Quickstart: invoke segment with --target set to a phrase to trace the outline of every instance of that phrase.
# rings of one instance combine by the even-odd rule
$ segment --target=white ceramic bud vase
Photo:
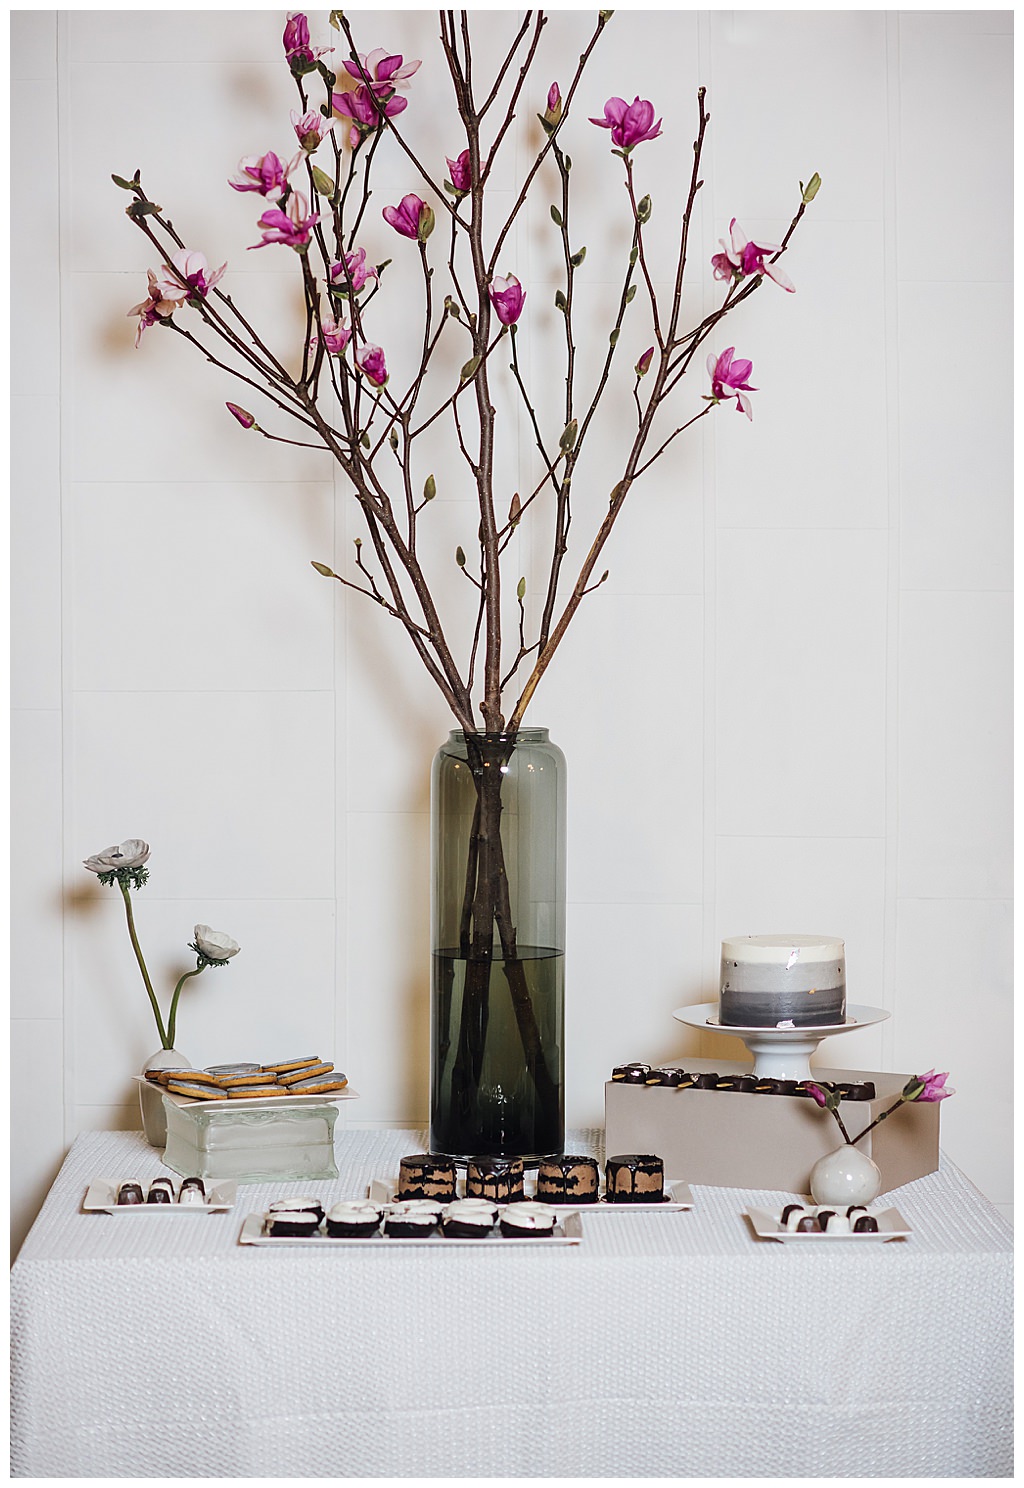
[[[868,1205],[878,1196],[882,1182],[881,1171],[871,1158],[851,1144],[845,1144],[819,1160],[812,1169],[810,1177],[810,1193],[817,1205],[847,1206],[857,1204]]]
[[[140,1103],[144,1134],[151,1146],[165,1148],[167,1138],[166,1117],[163,1104],[163,1091],[160,1086],[145,1079],[140,1086]],[[147,1070],[191,1067],[189,1060],[174,1049],[161,1048],[145,1062],[142,1072],[144,1076]]]

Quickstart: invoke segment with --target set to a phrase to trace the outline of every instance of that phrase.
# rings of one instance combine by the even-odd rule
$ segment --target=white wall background
[[[612,578],[578,618],[532,709],[570,759],[568,1112],[571,1125],[601,1121],[603,1081],[615,1061],[737,1051],[735,1043],[682,1031],[671,1010],[715,996],[722,934],[795,927],[845,936],[851,999],[890,1008],[892,1020],[833,1046],[830,1059],[872,1069],[950,1069],[959,1095],[943,1109],[944,1147],[994,1202],[1010,1205],[1010,273],[1011,12],[618,12],[595,57],[573,136],[577,241],[589,244],[580,297],[594,318],[581,357],[598,357],[610,275],[599,244],[624,241],[619,163],[586,119],[613,93],[654,99],[666,136],[636,151],[637,176],[655,198],[655,273],[667,278],[700,82],[708,85],[712,124],[692,260],[692,310],[712,304],[709,258],[733,214],[752,235],[778,237],[796,208],[797,182],[818,169],[825,183],[786,260],[797,295],[765,285],[720,339],[755,361],[754,424],[720,408],[634,491],[607,556]],[[224,184],[242,153],[289,149],[293,89],[280,55],[283,12],[123,12],[13,13],[13,151],[14,236],[13,595],[13,1230],[18,1243],[77,1131],[138,1124],[132,1075],[157,1043],[114,891],[102,891],[80,865],[85,856],[132,834],[152,842],[151,883],[136,900],[139,931],[162,989],[192,963],[186,944],[198,919],[235,935],[243,954],[184,996],[178,1044],[197,1063],[313,1049],[336,1057],[363,1096],[351,1120],[419,1124],[427,1107],[427,827],[429,758],[452,722],[396,625],[310,571],[311,557],[346,566],[356,525],[327,458],[244,435],[222,409],[232,387],[176,338],[153,330],[136,353],[126,310],[143,297],[150,253],[108,177],[136,168],[190,243],[229,265],[232,290],[282,347],[291,345],[294,256],[283,248],[246,254],[259,210]],[[444,76],[431,13],[353,12],[358,37],[424,59],[405,119],[434,163],[458,147],[435,103]],[[555,239],[543,190],[507,256],[529,293],[521,343],[541,404],[553,321]],[[436,539],[445,605],[464,604],[448,555],[476,531],[450,446],[436,444]],[[386,152],[365,236],[372,258],[395,256],[388,294],[396,298],[416,252],[380,222],[379,207],[419,185],[396,152]],[[590,484],[578,480],[576,536],[599,519],[630,414],[626,399],[604,420]],[[525,119],[579,51],[588,16],[554,12]],[[381,298],[380,339],[400,366],[403,320]],[[522,419],[508,480],[526,490],[533,458]],[[485,55],[514,23],[508,11],[482,17]],[[520,568],[534,583],[542,553],[526,535]],[[624,364],[649,345],[639,312]],[[316,12],[313,39],[336,39]]]

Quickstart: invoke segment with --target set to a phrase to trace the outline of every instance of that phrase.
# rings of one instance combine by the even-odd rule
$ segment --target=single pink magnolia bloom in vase
[[[336,322],[331,316],[325,315],[321,317],[321,325],[323,333],[323,345],[329,355],[342,355],[351,337],[351,328],[345,326],[344,321]],[[314,353],[319,339],[318,334],[315,329],[309,340],[309,350]]]
[[[454,161],[446,156],[446,162],[449,168],[449,182],[459,195],[465,195],[471,190],[472,182],[470,152],[467,148]]]
[[[284,211],[278,207],[270,208],[261,215],[258,222],[263,234],[262,241],[255,245],[249,245],[250,249],[259,248],[274,243],[282,243],[300,252],[308,245],[313,226],[321,219],[318,213],[309,215],[308,203],[303,193],[293,190],[289,196]]]
[[[353,91],[341,91],[332,93],[332,107],[335,114],[353,120],[349,133],[349,143],[354,150],[363,137],[379,128],[382,122],[381,114],[387,117],[393,117],[407,108],[409,100],[395,93],[385,102],[376,100],[375,96],[364,83]]]
[[[256,423],[254,416],[246,410],[228,400],[225,405],[227,408],[244,429],[250,429],[254,427]]]
[[[519,280],[513,275],[494,278],[489,287],[489,295],[498,318],[502,325],[508,326],[515,323],[520,317],[526,297]]]
[[[605,102],[603,118],[590,118],[590,122],[600,127],[610,129],[613,142],[618,148],[628,153],[639,143],[657,138],[661,133],[661,118],[654,122],[654,106],[649,102],[636,96],[632,104],[627,104],[622,98],[612,97]]]
[[[386,206],[382,209],[383,218],[399,233],[413,240],[424,242],[434,227],[434,216],[431,208],[415,194],[410,193],[404,197],[398,207]]]
[[[388,377],[384,353],[381,347],[368,343],[355,350],[354,359],[357,367],[367,378],[373,384],[378,387],[383,386]]]
[[[211,272],[205,255],[200,251],[181,249],[172,256],[170,265],[163,265],[157,282],[165,299],[180,299],[205,298],[207,294],[222,278],[227,266],[226,262]]]
[[[333,284],[347,293],[350,283],[352,292],[358,295],[370,280],[379,281],[378,269],[366,263],[366,249],[358,248],[345,254],[343,263],[339,261],[330,265],[330,277]]]
[[[713,255],[711,260],[715,278],[722,280],[759,275],[766,275],[788,292],[795,292],[795,286],[783,271],[765,260],[765,254],[774,254],[780,251],[780,245],[756,242],[747,239],[734,218],[730,222],[730,242],[720,239],[723,252]]]
[[[173,298],[163,295],[158,278],[154,271],[148,270],[149,294],[145,300],[128,311],[126,315],[139,317],[134,344],[137,350],[140,344],[144,331],[161,320],[168,319],[184,297],[185,292],[179,285],[180,294]]]
[[[952,1088],[946,1088],[945,1083],[949,1072],[936,1073],[933,1069],[922,1075],[915,1076],[905,1089],[905,1099],[915,1101],[934,1103],[953,1095],[956,1091]],[[911,1095],[907,1092],[919,1083],[921,1088]]]
[[[745,393],[758,390],[751,386],[747,380],[752,372],[752,361],[745,359],[733,359],[735,348],[730,346],[716,359],[714,353],[710,353],[707,360],[707,368],[712,381],[712,397],[720,402],[735,396],[737,409],[752,420],[752,407]]]
[[[251,155],[241,158],[238,168],[239,178],[228,182],[238,192],[257,192],[266,197],[278,199],[285,194],[288,186],[288,179],[304,158],[302,151],[286,164],[272,151],[262,156]]]
[[[311,154],[334,128],[334,121],[326,119],[319,111],[310,111],[301,115],[295,110],[290,110],[290,118],[298,140],[304,151]]]
[[[310,44],[310,36],[307,17],[304,13],[290,13],[287,16],[286,24],[282,39],[286,57],[289,63],[295,61],[301,64],[312,65],[316,59],[333,51],[335,48],[313,48]]]

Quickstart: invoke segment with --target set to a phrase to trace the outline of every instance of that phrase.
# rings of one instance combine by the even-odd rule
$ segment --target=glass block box
[[[242,1184],[271,1180],[338,1178],[333,1138],[338,1111],[334,1103],[233,1108],[230,1103],[202,1104],[184,1107],[163,1096],[167,1122],[166,1165],[183,1176],[197,1176],[207,1179],[232,1179]]]

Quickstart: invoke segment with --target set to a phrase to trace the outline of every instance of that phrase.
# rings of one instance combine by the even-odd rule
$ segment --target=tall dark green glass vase
[[[566,781],[564,756],[543,729],[523,728],[516,735],[451,733],[433,761],[431,797],[432,869],[431,1151],[463,1159],[479,1155],[522,1156],[528,1163],[564,1147],[564,1002]]]

